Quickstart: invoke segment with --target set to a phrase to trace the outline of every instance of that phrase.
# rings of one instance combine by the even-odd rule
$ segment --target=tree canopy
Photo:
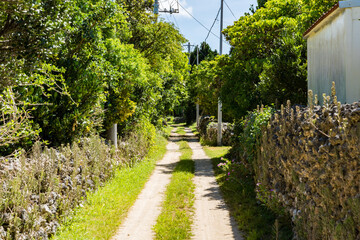
[[[255,109],[257,105],[267,105],[284,103],[288,100],[296,104],[306,104],[307,86],[307,55],[306,42],[302,36],[305,31],[313,22],[338,1],[332,0],[313,1],[309,0],[270,0],[266,1],[258,1],[259,5],[256,10],[250,9],[251,13],[246,14],[222,32],[232,47],[231,53],[225,57],[217,58],[212,62],[202,62],[193,72],[194,78],[201,82],[193,86],[199,86],[196,91],[196,98],[203,99],[208,99],[208,95],[212,94],[220,97],[223,103],[224,113],[235,119],[243,117],[249,111]],[[211,101],[202,107],[207,108]],[[211,85],[216,83],[217,87]],[[204,87],[208,89],[206,93]]]
[[[1,1],[0,6],[0,94],[3,117],[1,127],[14,124],[12,136],[5,132],[0,132],[3,142],[0,146],[2,152],[9,152],[18,145],[24,147],[39,138],[51,145],[58,145],[71,142],[90,133],[103,133],[113,124],[118,123],[124,129],[143,119],[155,123],[175,108],[186,94],[185,90],[188,68],[186,55],[182,51],[182,45],[186,40],[172,24],[156,20],[156,16],[151,13],[152,1],[104,0],[44,0],[34,1],[19,0],[15,1]]]

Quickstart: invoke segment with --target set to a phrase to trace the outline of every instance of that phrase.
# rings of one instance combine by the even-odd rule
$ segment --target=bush
[[[94,137],[82,139],[81,142],[62,147],[58,150],[51,148],[42,148],[40,143],[35,144],[29,156],[21,155],[20,157],[8,159],[2,158],[0,166],[1,170],[0,177],[3,186],[0,190],[1,201],[0,210],[0,218],[2,223],[0,227],[0,234],[2,239],[46,239],[49,235],[54,234],[62,218],[68,215],[72,208],[78,205],[86,196],[86,192],[94,190],[112,176],[116,167],[120,165],[124,160],[115,154],[99,137],[93,136]]]
[[[246,118],[235,126],[235,140],[233,144],[233,148],[231,150],[231,155],[238,159],[242,159],[247,162],[252,170],[254,161],[257,156],[257,152],[259,148],[260,144],[260,140],[262,133],[262,127],[266,126],[274,111],[274,109],[270,107],[261,107],[261,108],[252,112],[249,112]]]
[[[0,158],[0,180],[2,184],[0,191],[0,239],[46,239],[55,233],[60,224],[66,217],[70,216],[73,209],[86,199],[87,192],[96,190],[114,175],[116,169],[120,167],[133,164],[143,159],[154,140],[156,134],[155,129],[148,121],[142,121],[134,126],[134,131],[129,132],[120,142],[118,150],[111,148],[98,136],[91,136],[71,145],[63,146],[58,149],[44,147],[39,143],[35,144],[30,154],[11,158]]]

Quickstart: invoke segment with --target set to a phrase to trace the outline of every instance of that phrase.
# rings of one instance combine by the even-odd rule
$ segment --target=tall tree
[[[205,42],[202,42],[200,46],[195,46],[194,50],[191,52],[190,57],[190,64],[193,66],[197,64],[197,52],[199,48],[199,63],[200,63],[204,60],[210,61],[215,59],[215,58],[218,54],[216,50],[212,50],[209,44]]]
[[[257,0],[258,5],[257,9],[258,7],[258,9],[264,7],[266,2],[269,0]]]

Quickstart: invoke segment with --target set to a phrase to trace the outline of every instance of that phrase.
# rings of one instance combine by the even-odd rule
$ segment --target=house
[[[320,100],[323,93],[330,95],[331,91],[332,82],[336,82],[336,87],[338,100],[342,103],[352,103],[360,100],[360,0],[349,0],[347,1],[341,1],[314,23],[304,34],[304,38],[307,39],[308,49],[308,89],[313,90],[314,94],[318,95]]]

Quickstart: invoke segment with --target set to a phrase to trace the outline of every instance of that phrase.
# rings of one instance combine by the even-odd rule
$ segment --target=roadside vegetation
[[[237,223],[239,230],[245,233],[245,237],[247,240],[266,239],[270,240],[275,239],[279,240],[292,239],[291,221],[290,220],[276,214],[270,210],[259,201],[256,194],[259,188],[255,182],[253,177],[246,167],[243,163],[227,159],[226,157],[231,147],[211,147],[205,146],[204,149],[206,153],[212,160],[215,175],[225,201],[230,209],[231,214]]]
[[[254,109],[263,104],[277,108],[288,100],[297,105],[307,105],[307,46],[302,34],[317,19],[335,4],[338,0],[258,0],[258,7],[253,7],[223,32],[232,49],[228,55],[219,55],[204,42],[190,54],[190,62],[194,63],[196,52],[200,51],[200,64],[188,66],[189,60],[183,50],[183,44],[187,41],[176,27],[152,14],[153,1],[145,0],[36,0],[10,0],[0,3],[0,178],[2,187],[0,191],[0,239],[44,239],[53,236],[65,218],[71,216],[57,237],[65,239],[75,232],[81,238],[110,236],[113,228],[122,221],[122,213],[116,221],[104,220],[105,214],[112,218],[115,206],[125,213],[135,199],[153,166],[157,153],[144,159],[149,149],[163,143],[164,139],[155,141],[156,131],[163,131],[167,137],[172,129],[163,125],[167,115],[175,115],[189,124],[195,120],[195,104],[199,102],[202,115],[216,116],[218,100],[222,100],[224,120],[235,124],[232,158],[220,160],[227,148],[205,148],[213,159],[217,177],[229,205],[241,229],[248,234],[248,239],[289,238],[287,217],[280,211],[268,211],[265,206],[273,205],[273,194],[254,181],[254,161],[261,129],[274,110],[268,109],[263,116],[252,118],[258,113]],[[167,211],[159,219],[155,230],[159,239],[183,233],[180,238],[189,238],[188,229],[191,219],[192,198],[190,181],[193,171],[190,150],[181,142],[184,157],[174,173],[173,185],[169,186],[169,196],[164,207]],[[109,130],[117,123],[121,155],[109,146],[106,140]],[[113,187],[123,183],[136,184],[132,189],[118,189]],[[246,118],[254,119],[247,129],[243,123]],[[92,193],[110,179],[111,183],[94,194]],[[185,135],[184,125],[179,125],[176,132]],[[114,204],[108,208],[101,206],[101,202]],[[76,215],[68,214],[75,208]],[[89,217],[94,224],[84,221]],[[180,220],[184,223],[180,230]],[[109,200],[100,194],[108,195]],[[117,199],[116,190],[121,199]]]
[[[145,0],[132,1],[120,0],[40,0],[34,1],[18,0],[14,1],[2,1],[0,5],[0,178],[2,187],[0,191],[0,239],[46,239],[54,235],[65,217],[97,189],[113,177],[116,169],[126,166],[135,166],[142,161],[150,147],[154,145],[155,131],[164,131],[164,118],[176,110],[181,112],[183,98],[187,95],[185,88],[189,70],[187,56],[181,49],[186,40],[174,25],[160,19],[152,13],[153,2]],[[107,140],[109,131],[116,123],[118,131],[119,152],[114,150]],[[134,176],[129,173],[129,182]],[[148,172],[147,168],[140,171]]]
[[[114,178],[96,192],[88,194],[87,201],[84,205],[77,208],[71,215],[66,217],[65,223],[53,239],[59,240],[62,239],[66,240],[71,239],[109,239],[115,234],[123,220],[127,215],[128,211],[135,201],[154,169],[156,162],[164,156],[166,149],[167,140],[158,134],[155,145],[150,150],[148,154],[143,161],[137,163],[132,167],[127,167],[116,171]]]
[[[192,159],[192,151],[187,142],[185,141],[181,141],[179,142],[181,154],[180,161],[174,169],[170,184],[167,187],[165,200],[162,206],[162,212],[158,217],[156,225],[153,227],[156,235],[156,239],[163,240],[177,239],[178,240],[191,238],[191,227],[193,220],[193,206],[195,198],[194,192],[195,188],[193,181],[195,167],[194,162]]]

